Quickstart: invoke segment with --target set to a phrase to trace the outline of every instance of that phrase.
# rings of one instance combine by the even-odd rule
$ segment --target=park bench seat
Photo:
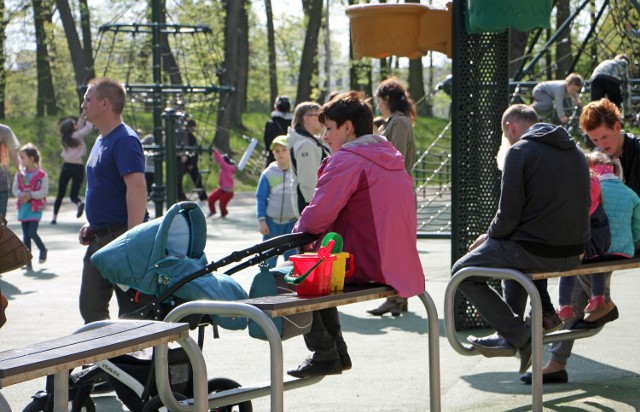
[[[503,268],[477,267],[467,267],[460,270],[453,276],[446,289],[444,313],[446,334],[450,344],[455,351],[463,355],[469,356],[481,354],[470,345],[459,342],[454,320],[455,294],[461,282],[468,277],[479,277],[514,280],[521,284],[527,292],[531,301],[531,306],[541,308],[540,296],[532,282],[536,280],[611,272],[640,268],[640,257],[583,264],[572,270],[540,273],[524,273],[513,269]],[[563,330],[543,335],[542,314],[533,312],[531,317],[532,347],[532,409],[537,412],[543,410],[542,361],[542,344],[590,337],[600,332],[603,328],[572,330]]]
[[[192,314],[205,314],[223,316],[243,316],[253,320],[266,332],[270,353],[270,381],[263,384],[250,385],[214,394],[213,398],[221,405],[240,402],[269,394],[271,398],[271,412],[283,412],[283,391],[293,389],[313,384],[321,380],[322,376],[303,378],[284,378],[282,342],[273,323],[271,318],[319,310],[354,303],[396,296],[398,291],[389,286],[377,284],[359,286],[345,286],[343,291],[334,292],[326,296],[302,297],[293,292],[279,295],[240,300],[232,302],[212,301],[196,301],[188,302],[177,307],[167,316],[166,320],[181,319]],[[429,371],[429,410],[436,412],[441,411],[439,344],[439,321],[436,308],[429,294],[425,291],[418,296],[427,311],[427,328]]]
[[[533,280],[582,275],[631,269],[640,268],[640,257],[636,257],[629,259],[625,259],[583,264],[572,270],[556,272],[532,273],[530,275]]]
[[[54,375],[54,411],[67,411],[69,371],[77,367],[137,351],[150,347],[166,348],[168,342],[179,341],[182,346],[186,344],[197,348],[189,336],[189,325],[185,323],[172,323],[152,321],[104,321],[87,325],[83,331],[70,335],[20,348],[12,349],[0,352],[0,388],[45,376]],[[201,373],[198,377],[206,382],[206,375]],[[199,406],[204,403],[200,399]]]
[[[325,296],[302,297],[294,293],[283,294],[243,300],[238,301],[258,308],[272,317],[286,316],[298,313],[309,312],[343,305],[389,297],[397,296],[397,291],[390,286],[382,285],[367,285],[365,286],[346,286],[343,291],[334,292]]]

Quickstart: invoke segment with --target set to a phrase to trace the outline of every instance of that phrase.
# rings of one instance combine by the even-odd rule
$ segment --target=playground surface
[[[429,396],[426,312],[418,300],[409,299],[409,312],[399,317],[373,317],[365,312],[379,302],[366,302],[340,307],[342,326],[354,367],[340,376],[328,376],[318,384],[284,393],[284,404],[287,411],[369,410],[384,411],[408,411],[429,410]],[[0,289],[9,297],[8,322],[0,331],[0,351],[70,334],[83,324],[77,307],[84,248],[77,242],[77,232],[85,220],[75,218],[75,205],[64,203],[56,225],[49,225],[51,207],[46,210],[39,232],[49,250],[48,260],[43,264],[34,263],[34,273],[17,270],[0,275]],[[601,334],[576,342],[568,368],[570,383],[544,386],[545,411],[640,411],[640,358],[637,354],[640,330],[637,325],[637,296],[640,290],[640,277],[631,270],[613,275],[612,296],[620,311],[620,319],[607,325]],[[450,241],[446,239],[418,239],[418,248],[427,279],[427,289],[436,304],[440,318],[440,351],[442,411],[526,411],[531,409],[531,387],[521,383],[517,372],[519,360],[515,358],[485,358],[478,356],[461,356],[451,349],[445,336],[442,317],[445,290],[450,274]],[[248,337],[247,331],[232,331],[221,329],[217,341],[208,333],[204,350],[209,378],[224,376],[248,385],[269,380],[268,343]],[[226,219],[215,217],[208,219],[206,253],[209,261],[217,260],[235,250],[244,249],[260,241],[255,214],[255,201],[252,193],[237,193],[229,207],[230,213]],[[38,379],[2,389],[14,412],[22,410],[36,391],[44,389],[44,379]],[[284,369],[297,366],[308,354],[301,336],[284,342]],[[98,412],[121,412],[126,410],[114,394],[94,396]],[[257,268],[253,267],[233,275],[247,291]],[[269,397],[253,400],[254,411],[269,411]],[[22,235],[11,204],[8,219],[11,228]],[[458,332],[462,338],[468,334],[482,335],[491,331],[474,330]],[[557,280],[550,280],[549,285],[551,296],[557,296]],[[115,299],[112,303],[112,314],[116,314]]]

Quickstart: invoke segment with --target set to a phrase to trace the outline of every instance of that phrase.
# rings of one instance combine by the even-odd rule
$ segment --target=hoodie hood
[[[291,120],[293,117],[292,113],[288,112],[286,113],[278,111],[274,111],[271,113],[271,117],[274,118],[278,117],[287,120]]]
[[[545,123],[537,123],[526,130],[520,140],[533,140],[556,148],[560,150],[570,150],[575,149],[576,143],[564,127],[554,125]]]
[[[405,168],[404,162],[404,158],[400,152],[384,137],[379,135],[369,134],[371,135],[364,135],[354,140],[343,145],[334,155],[338,155],[342,151],[346,151],[355,154],[368,160],[387,170],[396,170]]]

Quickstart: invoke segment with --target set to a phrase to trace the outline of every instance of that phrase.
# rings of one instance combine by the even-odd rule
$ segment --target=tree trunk
[[[420,57],[415,59],[410,59],[409,64],[409,81],[408,90],[413,101],[417,103],[422,102],[416,108],[419,114],[425,116],[431,116],[432,114],[430,107],[426,107],[430,102],[423,101],[425,96],[424,87],[423,71],[422,58]],[[406,3],[420,3],[420,0],[406,0]]]
[[[5,20],[5,4],[4,0],[0,0],[0,119],[5,119],[5,99],[6,77],[5,61],[6,61],[4,46],[6,38],[6,27],[7,23]]]
[[[431,102],[424,101],[425,96],[424,87],[423,70],[422,57],[409,60],[409,81],[408,90],[411,97],[414,102],[419,103],[416,108],[419,115],[430,116],[432,115],[430,108],[426,105]]]
[[[92,65],[91,60],[87,61],[85,51],[80,42],[80,40],[68,1],[69,0],[55,0],[62,23],[64,29],[68,47],[70,52],[71,61],[74,72],[79,102],[82,103],[83,99],[83,93],[82,86],[86,86],[89,80],[93,77],[87,69]],[[86,34],[83,30],[83,36]],[[89,13],[87,8],[86,13]],[[81,3],[81,10],[83,6]]]
[[[572,62],[571,43],[571,37],[570,26],[567,27],[558,38],[558,40],[566,39],[567,41],[557,41],[555,49],[556,77],[558,79],[563,79],[567,76],[569,68]],[[570,0],[560,0],[556,2],[557,19],[556,22],[556,27],[560,27],[570,16]]]
[[[509,29],[509,78],[513,79],[522,63],[521,59],[526,49],[528,41],[529,33],[517,31],[513,29]]]
[[[278,89],[276,61],[275,31],[273,21],[273,16],[271,0],[265,0],[265,4],[267,21],[268,54],[270,94],[270,105],[274,102],[279,94]]]
[[[57,107],[48,50],[46,30],[46,23],[51,21],[51,8],[49,3],[45,0],[33,0],[34,21],[36,42],[37,93],[36,106],[36,116],[57,115]]]
[[[234,103],[232,113],[233,125],[244,130],[245,128],[242,121],[242,114],[246,111],[247,103],[248,76],[249,64],[249,55],[248,16],[246,7],[241,7],[238,26],[236,34],[237,40],[237,52],[238,56],[236,73],[237,77],[236,90],[234,94]]]
[[[90,14],[87,0],[79,0],[80,8],[80,25],[82,33],[83,51],[86,65],[85,69],[85,81],[81,84],[82,88],[87,85],[89,80],[95,78],[95,68],[93,64],[93,53],[92,44],[91,25]]]
[[[304,44],[302,52],[298,81],[296,103],[307,101],[311,100],[312,90],[313,75],[316,71],[318,62],[317,57],[319,31],[321,26],[323,5],[323,0],[302,0],[303,9],[307,26]]]
[[[372,96],[373,92],[372,77],[372,69],[370,60],[367,57],[360,60],[355,60],[353,57],[353,49],[351,44],[350,47],[350,56],[351,66],[349,71],[350,75],[350,89],[361,91],[368,96]]]
[[[224,41],[225,59],[220,78],[221,85],[237,87],[237,79],[238,57],[237,48],[238,42],[237,29],[240,23],[242,10],[245,6],[245,0],[223,0],[225,10]],[[214,144],[221,152],[230,152],[230,131],[233,121],[232,112],[234,105],[235,93],[231,94],[219,94],[219,100],[216,131],[214,140]]]
[[[351,41],[351,36],[349,36],[350,40],[349,57],[351,63],[349,68],[350,82],[350,89],[361,91],[368,96],[373,96],[372,73],[371,61],[368,58],[359,60],[354,60],[353,49],[353,45]],[[382,61],[386,61],[386,59],[380,59],[381,63],[381,79],[386,79],[389,73],[388,66],[385,66],[387,70],[383,69]],[[358,4],[356,0],[348,0],[349,5],[353,5]],[[365,3],[370,2],[366,0]]]
[[[183,83],[180,68],[172,52],[168,39],[168,33],[164,32],[161,32],[159,37],[161,54],[162,56],[162,67],[165,75],[168,79],[170,84],[175,85],[182,85]],[[166,0],[161,0],[161,11],[159,14],[159,24],[166,24]]]

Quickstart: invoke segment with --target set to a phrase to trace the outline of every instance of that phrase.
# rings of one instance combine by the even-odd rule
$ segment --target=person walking
[[[10,162],[13,163],[16,170],[20,170],[20,165],[17,150],[19,146],[18,140],[10,127],[0,123],[0,215],[6,216],[9,196],[11,188],[11,174],[9,168]]]
[[[93,130],[93,125],[82,118],[77,119],[73,118],[69,118],[61,121],[59,127],[61,138],[62,149],[61,156],[64,161],[61,170],[59,178],[57,195],[54,203],[53,216],[51,224],[56,224],[58,215],[69,181],[71,181],[70,199],[77,207],[76,217],[79,218],[83,215],[85,205],[79,197],[80,188],[84,179],[84,162],[83,160],[87,150],[84,140]]]
[[[416,110],[414,104],[407,91],[398,78],[392,77],[380,83],[375,93],[376,103],[381,115],[385,120],[378,130],[379,134],[387,138],[403,156],[407,173],[411,176],[416,153],[415,139],[413,131],[416,115]],[[366,311],[374,316],[381,316],[389,312],[394,316],[398,316],[403,312],[408,312],[408,302],[406,298],[395,297],[389,298],[377,308]]]
[[[183,152],[177,156],[177,196],[179,201],[186,201],[187,197],[183,189],[183,176],[187,173],[190,177],[198,194],[200,201],[207,200],[207,194],[202,182],[202,178],[198,166],[198,161],[199,157],[197,149],[198,143],[195,133],[197,123],[192,118],[186,121],[186,127],[178,133],[178,140],[177,145],[182,148]]]
[[[81,244],[88,247],[84,257],[79,300],[80,313],[86,323],[109,318],[109,302],[115,291],[118,302],[120,315],[130,312],[145,303],[145,295],[141,295],[141,299],[136,302],[123,291],[102,277],[99,271],[91,262],[90,258],[98,250],[128,230],[147,220],[146,200],[147,196],[144,175],[144,155],[141,143],[134,130],[123,122],[122,115],[126,100],[126,92],[122,84],[110,78],[99,78],[91,81],[85,95],[81,108],[86,119],[95,125],[100,133],[90,153],[86,167],[87,184],[86,195],[86,217],[88,222],[80,229],[79,240]]]
[[[46,205],[46,197],[48,193],[49,185],[49,180],[47,174],[40,168],[40,154],[37,148],[33,144],[29,143],[21,147],[18,152],[22,167],[16,174],[13,184],[13,194],[17,199],[18,219],[21,223],[23,235],[23,242],[30,252],[32,249],[32,239],[39,250],[39,264],[46,262],[48,251],[37,232],[40,221],[42,217],[42,211]],[[32,263],[28,262],[25,267],[28,272],[33,270]]]

